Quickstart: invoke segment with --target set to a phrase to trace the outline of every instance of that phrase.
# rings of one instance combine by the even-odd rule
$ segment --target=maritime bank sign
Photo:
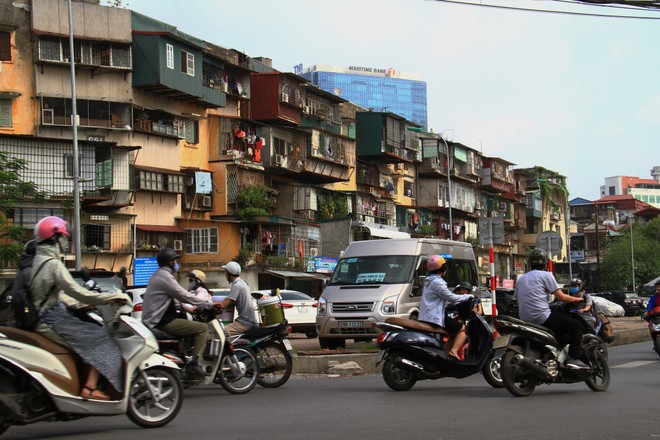
[[[394,77],[398,76],[396,70],[392,68],[383,69],[379,68],[366,67],[356,66],[349,66],[346,73],[354,73],[367,74],[377,76]]]

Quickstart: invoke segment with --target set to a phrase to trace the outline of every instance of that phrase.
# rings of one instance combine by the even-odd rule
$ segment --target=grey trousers
[[[209,336],[208,327],[207,323],[200,322],[184,319],[174,319],[174,320],[164,325],[157,327],[160,329],[174,336],[181,337],[194,336],[194,345],[192,355],[194,360],[199,359],[205,349]]]

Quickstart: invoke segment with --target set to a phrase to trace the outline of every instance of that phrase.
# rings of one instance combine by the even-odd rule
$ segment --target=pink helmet
[[[70,238],[71,236],[67,229],[67,222],[56,216],[49,216],[42,219],[35,225],[34,234],[38,242],[41,242],[49,239],[53,237],[57,234],[62,234]]]
[[[442,256],[438,255],[433,255],[428,258],[427,263],[427,268],[428,272],[432,272],[437,270],[444,266],[446,263],[446,261]]]

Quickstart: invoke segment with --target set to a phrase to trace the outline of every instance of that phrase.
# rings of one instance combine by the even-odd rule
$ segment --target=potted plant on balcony
[[[258,216],[266,216],[270,214],[271,201],[269,200],[268,189],[265,185],[254,185],[250,186],[247,186],[239,191],[236,198],[237,206],[237,210],[236,212],[239,218],[246,220]]]

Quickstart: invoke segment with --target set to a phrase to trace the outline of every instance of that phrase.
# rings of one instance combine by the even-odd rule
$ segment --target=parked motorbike
[[[610,373],[607,361],[607,347],[605,342],[597,336],[596,332],[578,313],[569,313],[569,315],[581,321],[584,329],[582,344],[584,352],[583,361],[590,367],[586,369],[574,369],[564,366],[568,355],[568,347],[559,343],[554,333],[546,327],[508,316],[495,316],[494,321],[495,328],[500,334],[499,340],[506,345],[506,351],[502,357],[500,373],[505,387],[514,396],[523,397],[531,395],[537,385],[544,383],[574,383],[584,381],[592,391],[606,391],[610,381]],[[567,305],[559,306],[567,312]]]
[[[293,367],[293,361],[290,352],[292,348],[291,344],[287,337],[291,333],[291,328],[286,321],[281,323],[263,327],[258,327],[251,329],[240,337],[240,339],[234,345],[248,347],[256,353],[259,364],[259,375],[256,383],[267,388],[275,388],[281,386],[288,381],[292,373]]]
[[[464,360],[459,361],[447,356],[443,339],[449,334],[442,329],[438,330],[426,323],[404,318],[388,318],[385,323],[375,324],[384,331],[377,340],[380,351],[377,356],[376,365],[384,361],[382,371],[383,377],[387,385],[394,390],[403,391],[411,389],[418,380],[448,377],[463,378],[481,372],[492,387],[503,387],[498,375],[497,360],[504,347],[494,348],[493,333],[484,318],[479,314],[474,312],[474,301],[461,302],[457,307],[458,312],[466,326],[468,341],[464,350],[465,354]]]
[[[184,387],[188,387],[213,383],[219,384],[227,391],[233,394],[244,394],[250,391],[256,385],[259,374],[259,363],[253,351],[247,347],[235,347],[234,343],[239,339],[240,335],[227,337],[221,320],[213,318],[207,324],[209,328],[209,339],[203,354],[198,362],[207,375],[203,377],[191,377],[187,372],[185,367],[191,359],[191,346],[187,345],[185,340],[173,336],[159,329],[152,330],[158,339],[159,350],[164,356],[172,361],[181,368],[181,377]]]
[[[70,421],[89,416],[104,416],[125,414],[139,426],[149,428],[164,426],[175,418],[182,406],[183,392],[177,365],[157,353],[158,346],[153,334],[140,322],[124,315],[132,309],[128,306],[98,306],[107,320],[97,317],[101,324],[106,326],[117,341],[124,360],[124,377],[125,389],[121,395],[111,395],[111,401],[85,400],[78,394],[85,381],[79,374],[83,367],[82,362],[76,354],[68,349],[35,332],[24,331],[13,327],[0,327],[0,435],[13,425],[24,425],[42,421]]]
[[[644,318],[648,323],[649,333],[653,341],[653,347],[655,352],[660,356],[660,306],[653,308],[649,314]]]

